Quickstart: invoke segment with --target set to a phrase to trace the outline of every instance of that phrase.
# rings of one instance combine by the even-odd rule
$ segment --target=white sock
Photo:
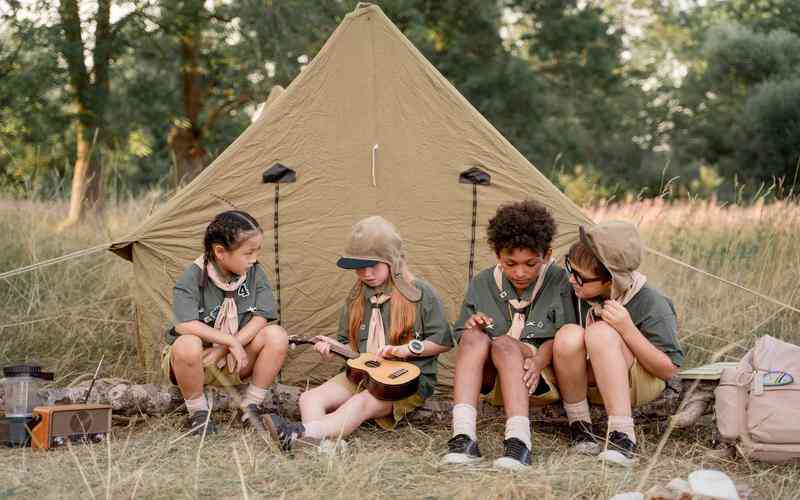
[[[608,433],[615,431],[621,432],[627,435],[632,442],[636,444],[636,437],[634,427],[634,422],[632,416],[608,416]]]
[[[327,437],[323,423],[319,421],[315,421],[308,423],[304,423],[303,426],[305,428],[304,437],[315,439],[322,439]]]
[[[566,412],[570,426],[574,421],[582,421],[591,424],[591,418],[589,404],[586,398],[585,399],[576,403],[571,403],[563,402],[563,406]]]
[[[453,435],[465,434],[473,440],[477,440],[476,431],[477,410],[474,406],[467,404],[455,404],[452,409],[453,417]]]
[[[189,400],[185,400],[185,404],[190,416],[199,411],[209,411],[208,403],[204,394],[197,398]]]
[[[246,390],[244,396],[241,401],[240,406],[242,408],[244,408],[250,404],[260,405],[266,397],[267,389],[263,389],[254,385],[251,383]]]
[[[516,438],[523,442],[527,446],[530,451],[531,447],[531,431],[529,418],[522,416],[515,416],[507,419],[506,424],[505,439]]]

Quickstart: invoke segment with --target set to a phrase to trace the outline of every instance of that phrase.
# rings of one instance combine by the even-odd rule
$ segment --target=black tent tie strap
[[[275,184],[274,208],[274,218],[273,222],[274,236],[275,267],[277,308],[278,324],[282,324],[282,311],[281,292],[280,269],[279,246],[279,185],[283,183],[294,183],[297,177],[296,171],[280,163],[276,163],[262,173],[262,182],[266,184]]]
[[[471,282],[474,275],[475,248],[477,224],[477,208],[478,204],[477,193],[477,185],[490,185],[491,181],[491,177],[489,173],[478,167],[474,166],[462,172],[459,176],[459,183],[468,184],[472,184],[472,212],[471,235],[469,257],[468,282]]]

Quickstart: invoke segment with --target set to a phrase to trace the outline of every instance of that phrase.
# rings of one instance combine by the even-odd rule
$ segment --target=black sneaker
[[[588,455],[596,455],[600,453],[602,449],[592,429],[592,424],[588,422],[578,420],[570,424],[569,429],[571,449],[576,453]]]
[[[204,433],[207,435],[216,433],[217,431],[215,424],[210,420],[208,411],[196,411],[189,416],[187,425],[191,435],[201,435]]]
[[[277,443],[281,450],[289,452],[297,440],[303,436],[305,429],[302,423],[298,422],[292,422],[276,414],[269,414],[265,423],[273,440]]]
[[[448,440],[448,451],[443,460],[445,464],[465,464],[477,462],[483,459],[479,449],[477,441],[473,440],[466,434],[459,434]]]
[[[504,439],[504,455],[493,462],[494,467],[515,470],[524,470],[531,465],[531,453],[527,446],[522,441],[517,438]]]
[[[637,445],[624,433],[617,431],[611,431],[608,436],[606,449],[599,455],[599,459],[624,466],[629,467],[636,463]]]
[[[258,410],[258,405],[254,404],[250,404],[245,407],[239,409],[238,414],[240,420],[245,428],[254,430],[259,433],[267,432],[262,421],[261,416]]]

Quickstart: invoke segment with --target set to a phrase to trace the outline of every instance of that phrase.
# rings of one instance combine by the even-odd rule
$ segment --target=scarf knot
[[[516,339],[520,339],[529,310],[529,306],[532,305],[544,282],[545,276],[550,266],[555,260],[551,258],[543,264],[540,270],[529,300],[505,299],[512,311],[512,322],[507,334]],[[502,270],[499,264],[495,268],[493,274],[498,291],[503,291],[502,282]]]
[[[373,353],[377,353],[386,345],[385,332],[381,310],[381,306],[385,303],[390,300],[391,296],[381,292],[379,292],[369,298],[371,305],[371,313],[368,332],[367,347],[367,352]]]

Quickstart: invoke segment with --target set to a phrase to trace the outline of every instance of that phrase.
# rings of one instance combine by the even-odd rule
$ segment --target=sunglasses
[[[568,256],[565,256],[565,267],[568,272],[573,276],[576,282],[579,286],[583,286],[585,284],[595,282],[599,282],[604,281],[604,277],[586,278],[584,277],[574,269],[572,267],[569,260]]]

